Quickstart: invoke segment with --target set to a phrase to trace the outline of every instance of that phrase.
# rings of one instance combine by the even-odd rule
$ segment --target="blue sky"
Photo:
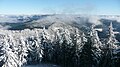
[[[60,14],[94,14],[94,15],[98,14],[102,14],[117,15],[119,14],[120,16],[120,0],[0,0],[0,14],[55,14],[53,13]]]

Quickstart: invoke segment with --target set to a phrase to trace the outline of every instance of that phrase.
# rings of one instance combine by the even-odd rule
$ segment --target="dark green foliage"
[[[80,58],[80,66],[83,67],[93,67],[94,64],[95,66],[93,59],[94,58],[92,54],[93,54],[91,49],[92,49],[91,45],[92,45],[91,39],[89,37],[88,42],[87,41],[83,47]]]
[[[41,45],[39,44],[38,43],[34,37],[34,39],[32,38],[28,38],[28,39],[27,43],[29,47],[28,48],[28,57],[27,61],[28,59],[28,64],[36,64],[40,63],[42,58],[41,57],[40,55],[42,55],[41,50]]]

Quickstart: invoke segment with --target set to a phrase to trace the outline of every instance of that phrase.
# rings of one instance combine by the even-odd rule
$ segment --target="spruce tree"
[[[118,47],[117,43],[118,43],[115,37],[115,32],[112,30],[114,30],[112,26],[112,22],[111,21],[108,32],[108,37],[106,45],[104,50],[103,61],[104,61],[102,65],[102,67],[115,67],[115,63],[113,59],[114,57],[114,53],[113,55],[114,49],[115,51]]]
[[[94,64],[94,59],[93,61],[94,58],[92,54],[93,54],[93,51],[91,50],[92,48],[92,42],[90,37],[87,37],[87,43],[86,41],[82,49],[82,51],[80,57],[80,67],[94,67],[93,62]]]
[[[73,66],[75,67],[79,67],[80,65],[80,55],[82,54],[80,54],[82,51],[82,49],[84,45],[87,40],[85,37],[85,34],[83,32],[81,36],[80,33],[78,29],[76,27],[75,32],[75,34],[73,38],[73,46],[71,51],[73,55],[74,55],[72,59],[73,59]]]
[[[5,44],[4,39],[4,35],[0,34],[0,67],[4,66],[3,65],[6,61],[7,57],[5,55],[5,45],[4,47]]]
[[[42,59],[42,54],[41,50],[42,50],[40,47],[40,43],[39,45],[36,39],[37,38],[33,36],[29,38],[28,38],[27,42],[28,48],[28,63],[30,63],[31,65],[31,63],[35,64],[40,62]]]
[[[5,36],[4,40],[5,54],[6,59],[7,58],[5,63],[4,63],[2,67],[21,67],[19,65],[19,61],[17,53],[16,53],[11,49],[7,39],[8,39],[8,36]]]
[[[98,67],[99,63],[100,63],[102,51],[101,48],[103,46],[100,40],[97,32],[97,28],[95,28],[95,25],[92,25],[91,30],[91,35],[90,33],[92,44],[91,45],[92,49],[91,49],[93,53],[93,58],[94,56],[93,61],[94,59],[94,65],[97,67]]]
[[[43,51],[43,55],[44,53],[43,57],[43,61],[46,62],[53,60],[52,59],[52,46],[51,42],[48,38],[49,36],[45,28],[45,26],[42,31],[41,35],[40,39],[41,37],[41,44]]]
[[[19,60],[20,61],[19,64],[20,67],[25,63],[27,62],[27,54],[28,50],[27,52],[27,46],[25,42],[25,38],[24,38],[21,36],[19,40],[18,50],[18,54]]]

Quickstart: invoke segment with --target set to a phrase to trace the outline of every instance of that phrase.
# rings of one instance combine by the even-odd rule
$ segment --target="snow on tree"
[[[79,63],[81,58],[80,57],[81,54],[79,53],[82,52],[83,47],[85,43],[86,41],[87,43],[87,40],[84,33],[83,32],[81,36],[80,33],[78,29],[76,27],[75,32],[75,34],[73,38],[73,45],[74,43],[73,50],[70,52],[73,52],[74,56],[73,58],[74,66],[77,67],[75,66],[79,67],[79,64],[81,63]]]
[[[102,29],[98,29],[94,27],[96,26],[94,25],[91,26],[90,35],[86,35],[86,37],[83,32],[83,35],[81,37],[81,42],[83,43],[80,43],[84,45],[83,46],[81,49],[80,56],[80,60],[79,64],[81,64],[78,66],[89,67],[98,67],[99,63],[101,59],[101,52],[102,52],[101,48],[102,44],[98,36],[97,30],[98,31]]]
[[[70,36],[70,32],[66,29],[63,29],[62,35],[62,39],[61,50],[60,48],[61,51],[60,56],[62,57],[59,57],[62,65],[65,67],[68,66],[68,65],[71,61],[72,57],[72,53],[71,55],[72,51],[69,50],[71,50],[73,45],[72,40]],[[71,59],[70,60],[70,58],[71,58]]]
[[[5,52],[5,48],[4,44],[5,46],[4,39],[5,35],[1,34],[0,35],[0,67],[2,67],[4,63],[5,63],[7,58],[6,59]]]
[[[57,29],[56,32],[55,36],[56,40],[58,40],[61,45],[65,39],[66,41],[67,39],[67,44],[71,44],[69,45],[73,46],[72,41],[71,34],[69,30],[67,29],[59,28],[61,29]]]
[[[93,51],[91,50],[92,48],[92,44],[91,37],[87,36],[89,37],[85,37],[87,38],[87,42],[85,42],[84,47],[83,45],[82,52],[80,54],[80,61],[79,59],[80,63],[79,61],[79,66],[76,67],[78,67],[82,66],[83,67],[97,67],[94,60]]]
[[[35,31],[36,37],[35,35],[37,42],[38,46],[37,49],[38,47],[37,52],[39,55],[40,61],[38,62],[41,62],[43,57],[43,48],[41,42],[42,37],[41,39],[40,36],[37,30]]]
[[[25,63],[27,62],[27,58],[26,60],[27,56],[27,51],[28,53],[27,48],[25,41],[25,40],[26,39],[21,36],[19,40],[18,51],[19,63],[19,67],[20,67]]]
[[[7,58],[5,63],[4,63],[2,67],[18,67],[19,65],[19,59],[17,54],[12,51],[12,49],[11,49],[7,39],[8,37],[9,36],[5,36],[4,41],[5,53],[5,57]]]
[[[14,39],[12,33],[9,33],[8,38],[7,36],[8,43],[10,46],[10,47],[14,53],[19,53],[17,52],[18,48],[18,44],[20,44],[16,42],[15,37]]]
[[[43,58],[44,58],[43,61],[46,62],[53,60],[52,59],[53,51],[52,53],[53,49],[52,44],[50,40],[49,39],[50,36],[49,35],[46,29],[45,28],[44,26],[43,28],[43,32],[42,30],[40,38],[41,40],[41,44],[43,51],[43,55],[44,53]]]
[[[113,31],[114,29],[112,25],[112,22],[111,22],[109,27],[108,34],[108,38],[104,51],[104,56],[103,60],[104,58],[103,66],[110,67],[114,67],[115,64],[113,59],[114,57],[115,50],[118,49],[118,44],[117,46],[118,41],[116,40],[115,35],[116,32]]]
[[[85,43],[86,41],[87,43],[86,35],[85,37],[84,31],[80,36],[80,33],[78,29],[75,30],[75,35],[73,39],[74,39],[75,43],[74,42],[74,46],[75,44],[77,49],[75,49],[81,52],[83,47]]]
[[[92,49],[94,57],[94,59],[97,63],[98,65],[100,60],[102,49],[101,51],[102,44],[99,38],[97,31],[98,30],[94,28],[95,26],[96,25],[92,25],[91,30],[91,36],[90,34],[91,38],[92,44],[93,49]]]
[[[57,28],[55,32],[55,33],[54,37],[55,35],[54,40],[52,44],[53,45],[52,48],[53,46],[52,52],[53,50],[53,55],[52,59],[53,57],[53,62],[58,64],[67,65],[69,61],[70,63],[71,60],[66,58],[69,58],[67,57],[71,58],[72,60],[71,55],[72,50],[70,52],[70,48],[71,50],[73,45],[72,40],[72,39],[70,35],[70,31],[68,29],[58,28]],[[69,55],[70,56],[68,56],[68,55]],[[67,62],[67,60],[68,60],[68,61]]]
[[[62,37],[60,33],[62,31],[59,29],[58,28],[55,32],[54,37],[55,35],[54,39],[53,43],[52,41],[53,47],[52,45],[53,49],[53,58],[52,56],[53,61],[51,62],[58,64],[60,64],[59,59],[60,59],[59,56],[60,58],[61,46],[62,42],[59,42],[63,39],[61,39]]]
[[[92,59],[93,63],[92,62],[93,66],[97,66],[99,63],[101,59],[101,55],[102,49],[101,51],[102,44],[98,36],[97,30],[99,29],[95,29],[95,25],[92,25],[91,28],[90,35],[87,37],[91,37],[88,39],[92,39],[90,40],[91,42],[90,46],[91,45],[89,49],[88,50],[92,51],[91,54],[91,56],[89,57],[93,58],[93,61]],[[84,52],[85,47],[81,49],[84,51],[81,53],[85,53]],[[83,42],[85,42],[83,44],[86,42],[82,41]],[[86,49],[85,51],[87,51]]]
[[[118,45],[116,45],[118,42],[115,37],[116,32],[113,31],[114,29],[112,25],[112,23],[111,21],[109,28],[109,31],[108,34],[109,32],[108,37],[107,45],[108,43],[107,47],[111,49],[117,49],[118,47]]]
[[[26,45],[22,43],[21,44],[15,41],[15,37],[14,39],[13,37],[9,32],[9,36],[8,34],[3,35],[5,36],[1,38],[2,40],[2,44],[0,45],[4,45],[4,51],[2,52],[6,52],[4,54],[4,56],[6,59],[2,67],[20,67],[24,64],[22,63],[25,63],[26,58],[25,60],[24,57],[20,57],[24,55],[25,55],[22,51],[21,54],[19,54],[20,48],[21,50],[24,49],[23,51],[25,51],[25,47],[22,47],[22,49],[19,47],[17,46],[22,45],[20,46]],[[23,40],[22,42],[24,42]],[[20,45],[18,45],[18,44],[19,44]],[[24,60],[21,60],[22,59]]]
[[[28,48],[28,63],[39,63],[40,62],[42,58],[40,57],[42,57],[41,55],[42,53],[41,52],[40,43],[39,45],[35,37],[34,36],[30,36],[32,37],[28,38],[27,42]]]
[[[73,46],[72,39],[70,34],[71,34],[69,30],[67,29],[65,29],[63,35],[67,41],[67,44],[69,44],[69,46]],[[63,39],[64,39],[64,38],[63,37]]]
[[[90,34],[92,42],[93,42],[93,47],[97,48],[97,50],[101,51],[101,49],[100,49],[102,45],[101,41],[100,40],[98,35],[97,30],[99,31],[96,27],[95,29],[95,25],[92,25],[91,30],[91,34]]]

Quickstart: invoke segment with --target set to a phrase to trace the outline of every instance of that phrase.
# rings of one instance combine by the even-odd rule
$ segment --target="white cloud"
[[[0,29],[6,30],[10,28],[10,26],[4,26],[0,25]]]
[[[103,23],[100,22],[100,18],[96,16],[91,16],[87,19],[90,19],[88,21],[93,24],[98,25]]]

